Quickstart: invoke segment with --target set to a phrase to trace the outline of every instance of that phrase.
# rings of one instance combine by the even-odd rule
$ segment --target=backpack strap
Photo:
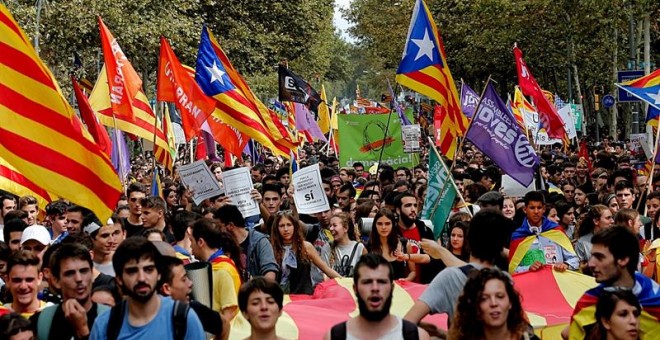
[[[407,320],[403,319],[402,320],[402,335],[404,340],[415,340],[419,339],[419,335],[418,326],[415,324]]]
[[[54,305],[45,308],[40,311],[37,323],[37,335],[39,339],[49,339],[50,331],[52,325],[52,321],[55,313],[59,305]]]
[[[127,304],[126,300],[124,300],[120,303],[111,308],[110,313],[106,334],[108,340],[115,340],[118,338],[122,325],[124,316],[124,312]]]
[[[345,340],[347,337],[347,322],[343,322],[338,324],[337,324],[331,328],[331,340]]]
[[[189,304],[176,300],[173,307],[172,313],[172,319],[174,335],[174,340],[183,340],[187,332],[187,320],[189,309]]]
[[[348,261],[347,265],[350,266],[353,260],[358,247],[359,243],[356,242],[356,243],[353,248],[350,256],[348,260]]]

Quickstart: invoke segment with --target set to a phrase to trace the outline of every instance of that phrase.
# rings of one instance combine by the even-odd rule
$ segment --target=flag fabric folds
[[[309,134],[312,138],[327,142],[327,139],[317,124],[314,120],[312,115],[307,107],[303,104],[298,103],[294,103],[293,107],[295,112],[296,120],[296,128],[298,131],[310,133]]]
[[[183,131],[188,142],[198,134],[203,124],[215,109],[215,101],[204,94],[202,90],[195,81],[193,76],[186,71],[174,53],[166,38],[161,37],[160,56],[157,83],[157,100],[169,102],[174,102],[181,114]]]
[[[529,141],[516,122],[511,112],[507,109],[505,104],[496,92],[493,83],[489,81],[479,106],[474,114],[470,128],[466,134],[466,139],[470,140],[473,144],[492,160],[507,174],[526,187],[533,181],[535,168],[539,164],[539,160]]]
[[[163,198],[162,189],[160,178],[157,168],[154,168],[153,171],[152,181],[151,186],[151,191],[149,195]]]
[[[211,34],[205,26],[202,31],[196,65],[196,81],[207,96],[213,97],[216,101],[216,106],[221,120],[270,149],[275,153],[288,158],[290,150],[295,147],[291,141],[286,139],[288,133],[283,125],[277,119],[276,115],[269,110],[256,98],[243,79],[233,67],[224,53]]]
[[[107,76],[112,108],[116,115],[132,119],[134,115],[132,103],[132,100],[142,88],[142,82],[137,73],[133,68],[115,38],[99,16],[98,21],[102,47]]]
[[[26,178],[46,191],[92,210],[102,220],[109,218],[121,193],[121,183],[108,158],[95,143],[76,131],[73,122],[74,111],[63,96],[55,78],[37,55],[29,40],[13,18],[5,6],[0,4],[0,123],[0,156],[4,159]]]
[[[429,176],[427,192],[421,214],[421,218],[431,220],[433,224],[434,234],[437,239],[440,236],[451,212],[457,193],[452,177],[447,168],[435,150],[429,151]]]
[[[628,92],[632,95],[647,103],[656,109],[660,110],[660,69],[658,69],[649,74],[639,78],[621,83],[615,83],[616,86]]]
[[[462,80],[461,95],[461,108],[466,117],[472,118],[473,114],[476,109],[479,99],[480,95],[471,88]]]
[[[324,135],[330,131],[330,110],[328,106],[328,102],[326,92],[323,84],[321,87],[321,95],[320,93],[321,102],[318,107],[318,124],[321,131]]]
[[[450,159],[454,159],[456,152],[458,137],[462,137],[467,129],[468,121],[462,112],[455,83],[447,64],[443,46],[437,27],[427,6],[422,0],[416,0],[405,46],[402,59],[398,67],[396,79],[398,83],[409,88],[438,102],[446,111],[447,119],[443,120],[442,134],[443,144],[448,146],[440,150]]]
[[[522,225],[528,227],[524,228],[519,228],[514,231],[511,237],[509,256],[509,272],[512,273],[523,263],[527,254],[533,243],[538,241],[536,236],[529,228],[529,224],[526,218],[523,221]],[[549,239],[570,253],[575,254],[575,251],[570,241],[560,226],[544,217],[542,223],[539,235]]]
[[[282,65],[278,65],[279,91],[279,100],[285,102],[283,101],[295,102],[308,105],[311,111],[317,111],[318,107],[322,100],[321,96],[319,94],[310,84],[297,74]]]
[[[35,197],[37,200],[39,208],[43,210],[47,204],[57,197],[53,196],[17,171],[14,167],[7,163],[4,159],[0,158],[0,190],[19,196],[25,196],[29,195]]]
[[[554,106],[543,93],[543,92],[528,68],[523,58],[522,52],[518,47],[514,47],[513,50],[516,62],[519,84],[523,94],[530,96],[533,100],[539,114],[540,121],[550,138],[563,138],[565,133],[564,123],[558,113]]]
[[[72,77],[73,88],[81,117],[85,123],[89,132],[101,150],[110,158],[112,151],[112,144],[106,130],[99,122],[88,101],[87,97],[82,92],[77,81]]]
[[[118,129],[111,129],[111,137],[113,148],[112,146],[111,160],[114,168],[119,175],[122,182],[127,178],[131,171],[130,155],[130,151],[128,146],[124,135],[122,131]]]

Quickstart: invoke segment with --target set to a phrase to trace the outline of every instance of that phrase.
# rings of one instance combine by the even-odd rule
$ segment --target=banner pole
[[[390,110],[389,114],[388,115],[388,119],[382,142],[381,148],[378,160],[377,167],[376,176],[378,176],[380,167],[381,167],[381,163],[384,150],[386,146],[385,143],[387,138],[393,110]]]

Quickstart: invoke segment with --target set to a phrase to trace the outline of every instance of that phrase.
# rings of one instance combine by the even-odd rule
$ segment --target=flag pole
[[[388,134],[393,110],[389,110],[391,111],[388,114],[388,119],[382,142],[381,148],[378,160],[377,167],[376,176],[378,176],[379,170],[381,166],[381,163],[384,150],[386,146],[385,144]]]
[[[646,198],[651,192],[652,187],[650,184],[652,180],[655,166],[658,149],[658,144],[660,141],[660,124],[656,130],[656,134],[654,146],[654,152],[652,156],[652,164],[651,169],[646,181],[645,186]],[[641,203],[641,196],[637,204],[637,211]],[[645,205],[644,210],[644,216],[647,212],[647,208]]]

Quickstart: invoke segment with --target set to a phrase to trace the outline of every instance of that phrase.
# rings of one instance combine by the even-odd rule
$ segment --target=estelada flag
[[[183,128],[186,140],[189,141],[200,133],[202,124],[205,122],[215,109],[215,101],[211,98],[206,96],[194,79],[184,68],[174,53],[166,38],[161,37],[160,55],[157,82],[157,97],[158,101],[174,102],[181,114]]]
[[[90,209],[102,220],[107,220],[113,212],[122,190],[120,180],[109,159],[94,142],[77,131],[73,124],[74,111],[62,94],[60,88],[52,74],[37,55],[29,40],[4,5],[0,4],[0,123],[0,156],[4,159],[29,180],[49,193]]]
[[[518,75],[519,85],[524,94],[530,96],[533,100],[539,114],[539,119],[550,138],[563,138],[566,133],[564,123],[555,107],[547,98],[536,81],[523,58],[521,49],[514,45],[513,51],[515,56]]]
[[[110,100],[114,114],[118,116],[124,116],[132,120],[134,116],[132,101],[142,88],[142,81],[122,50],[117,41],[99,16],[98,21],[100,31],[101,41],[106,69],[110,96]]]

